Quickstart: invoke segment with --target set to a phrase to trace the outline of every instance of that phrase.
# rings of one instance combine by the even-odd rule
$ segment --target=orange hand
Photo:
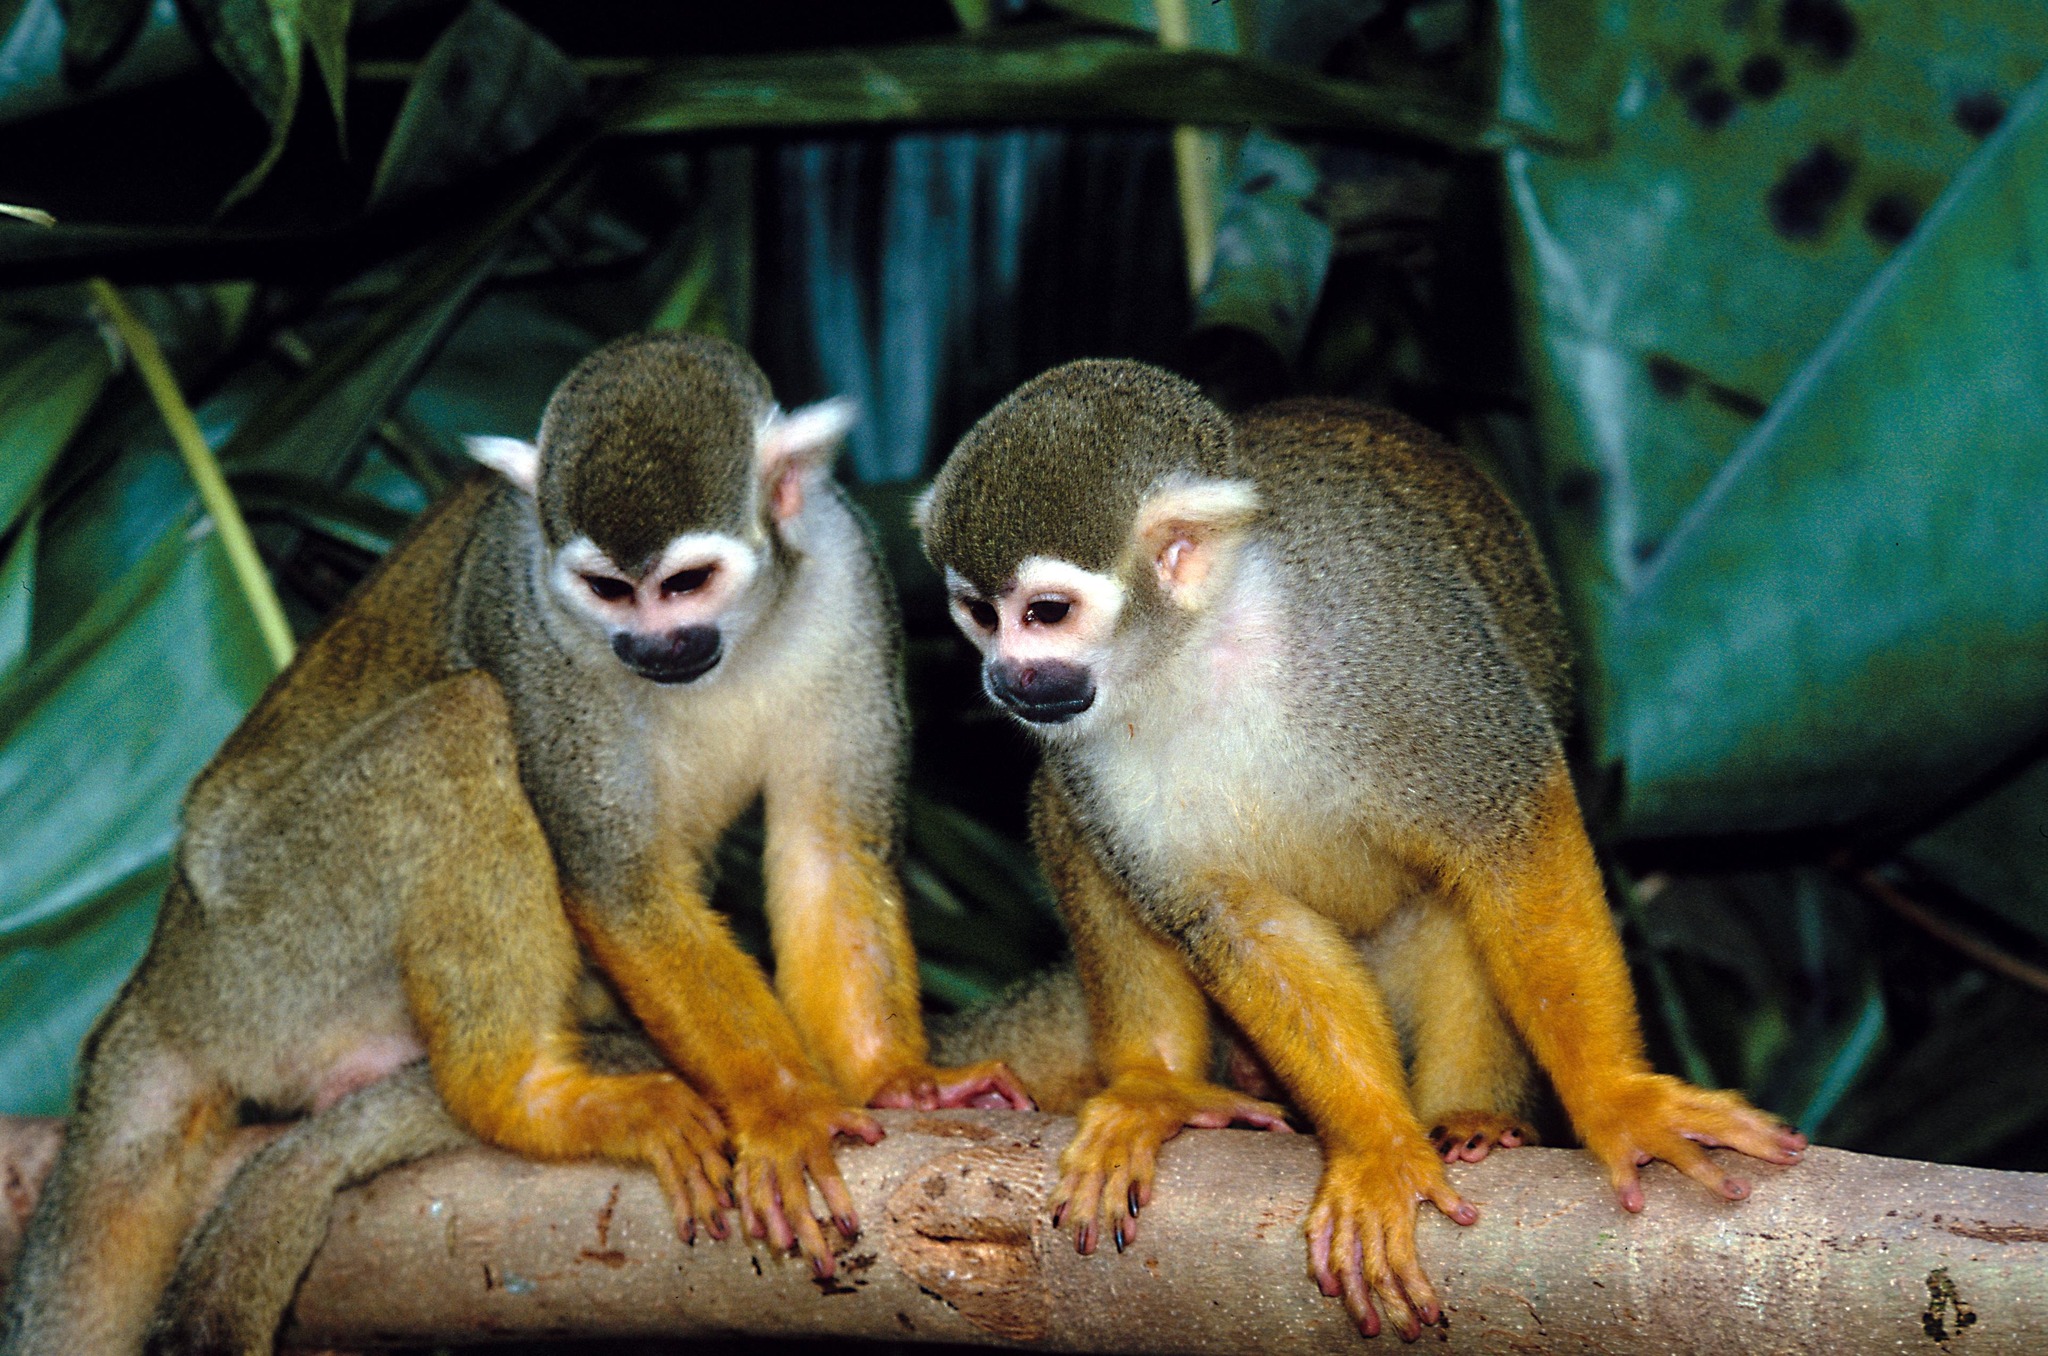
[[[1474,1224],[1478,1213],[1450,1187],[1442,1164],[1424,1142],[1405,1139],[1393,1145],[1353,1147],[1327,1142],[1325,1171],[1305,1224],[1313,1275],[1325,1296],[1342,1296],[1346,1309],[1365,1337],[1377,1336],[1382,1325],[1377,1302],[1406,1341],[1418,1338],[1422,1326],[1438,1324],[1442,1316],[1438,1299],[1420,1264],[1414,1243],[1418,1202],[1427,1200],[1460,1225]]]
[[[1732,1092],[1703,1090],[1666,1075],[1634,1073],[1607,1080],[1572,1109],[1574,1121],[1588,1150],[1604,1164],[1623,1209],[1639,1213],[1644,1203],[1638,1168],[1654,1159],[1663,1159],[1725,1200],[1738,1201],[1749,1196],[1750,1182],[1727,1174],[1701,1147],[1728,1147],[1764,1161],[1789,1166],[1798,1162],[1809,1141]]]
[[[1427,1133],[1437,1152],[1447,1164],[1461,1161],[1471,1163],[1483,1161],[1495,1148],[1506,1149],[1539,1143],[1538,1138],[1525,1119],[1490,1111],[1461,1110],[1441,1114]]]
[[[867,1102],[870,1107],[924,1110],[971,1107],[1036,1110],[1035,1103],[1007,1065],[997,1060],[987,1060],[956,1068],[939,1068],[922,1063],[909,1066],[885,1078]]]
[[[851,1241],[860,1232],[856,1209],[833,1156],[832,1138],[843,1134],[873,1145],[883,1137],[882,1126],[862,1110],[843,1106],[821,1085],[797,1094],[778,1105],[750,1104],[729,1108],[735,1147],[734,1190],[748,1235],[767,1239],[777,1249],[799,1248],[819,1278],[830,1278],[835,1270],[834,1254],[810,1208],[809,1182],[815,1182],[840,1234]]]
[[[1158,1148],[1183,1128],[1221,1128],[1237,1123],[1289,1133],[1282,1108],[1218,1086],[1163,1073],[1125,1074],[1082,1106],[1077,1133],[1061,1156],[1062,1179],[1052,1198],[1054,1226],[1062,1226],[1070,1216],[1075,1222],[1076,1247],[1083,1255],[1092,1253],[1098,1240],[1098,1225],[1108,1231],[1120,1253],[1136,1238],[1139,1211],[1151,1202]]]

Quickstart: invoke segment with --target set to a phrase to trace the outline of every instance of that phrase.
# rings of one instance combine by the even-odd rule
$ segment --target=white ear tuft
[[[847,397],[835,397],[786,412],[774,408],[763,423],[760,434],[759,457],[764,466],[791,459],[822,465],[858,419],[857,403]]]
[[[914,499],[911,509],[911,521],[921,535],[928,531],[932,509],[937,487],[935,483],[930,485]]]
[[[467,451],[473,459],[497,472],[528,495],[535,494],[539,455],[537,447],[523,440],[500,436],[472,435],[465,440]]]

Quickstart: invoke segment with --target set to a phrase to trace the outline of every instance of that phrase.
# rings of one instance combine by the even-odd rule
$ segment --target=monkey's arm
[[[1094,1034],[1096,1063],[1106,1086],[1081,1105],[1078,1131],[1061,1158],[1062,1179],[1052,1198],[1056,1220],[1074,1219],[1079,1251],[1092,1252],[1102,1228],[1122,1250],[1136,1235],[1138,1213],[1151,1199],[1158,1149],[1184,1127],[1218,1128],[1236,1122],[1287,1131],[1282,1109],[1207,1081],[1213,1048],[1209,1007],[1179,951],[1140,921],[1134,902],[1094,856],[1051,778],[1041,773],[1034,794],[1034,838],[1067,921]]]
[[[891,812],[892,787],[876,786],[842,791],[806,763],[784,762],[765,790],[767,837],[764,861],[777,993],[808,1052],[850,1104],[931,1109],[942,1106],[1001,1105],[1030,1110],[1032,1103],[1007,1066],[987,1059],[953,1070],[930,1065],[919,1000],[918,976],[899,880],[889,860],[892,832],[884,821]],[[844,754],[831,762],[843,775],[877,761]]]
[[[1637,1212],[1644,1204],[1637,1169],[1652,1158],[1664,1159],[1727,1200],[1746,1197],[1749,1183],[1725,1173],[1700,1146],[1725,1146],[1777,1164],[1795,1163],[1806,1141],[1731,1092],[1709,1092],[1652,1072],[1645,1055],[1631,982],[1567,771],[1559,761],[1537,802],[1532,826],[1506,860],[1463,862],[1458,872],[1475,940],[1506,1007],[1553,1083],[1586,1147],[1603,1162],[1625,1209]]]
[[[840,1232],[850,1239],[859,1232],[855,1208],[832,1157],[832,1137],[844,1133],[874,1143],[883,1133],[875,1119],[847,1105],[816,1071],[760,966],[739,948],[724,920],[701,895],[696,867],[678,855],[643,865],[638,884],[604,900],[571,894],[570,914],[590,951],[659,1048],[723,1112],[734,1146],[734,1190],[748,1232],[784,1248],[799,1246],[822,1278],[833,1274],[833,1253],[810,1210],[806,1175],[817,1184]]]
[[[700,1220],[716,1238],[725,1235],[719,1200],[728,1178],[720,1119],[697,1093],[671,1072],[604,1074],[588,1065],[572,1022],[573,998],[584,966],[558,888],[554,856],[521,784],[505,700],[495,681],[471,670],[427,689],[393,713],[366,752],[368,781],[380,787],[380,824],[405,842],[365,841],[363,850],[403,871],[390,888],[403,902],[396,946],[407,1001],[427,1049],[434,1083],[455,1119],[485,1141],[537,1158],[601,1158],[646,1163],[656,1174],[673,1206],[679,1234],[691,1239]]]

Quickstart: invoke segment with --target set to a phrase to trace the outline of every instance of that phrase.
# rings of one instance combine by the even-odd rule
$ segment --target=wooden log
[[[392,1171],[344,1195],[328,1238],[301,1288],[289,1340],[307,1346],[454,1343],[541,1337],[842,1336],[1031,1346],[1080,1352],[1357,1353],[1361,1340],[1338,1305],[1309,1282],[1299,1225],[1319,1173],[1314,1139],[1243,1131],[1188,1131],[1165,1149],[1157,1195],[1131,1248],[1083,1259],[1049,1223],[1045,1203],[1072,1121],[1011,1112],[882,1113],[890,1134],[879,1146],[842,1146],[839,1161],[863,1213],[864,1234],[841,1252],[839,1277],[819,1283],[802,1263],[745,1240],[680,1244],[651,1176],[606,1165],[544,1166],[479,1148]],[[1424,1209],[1420,1242],[1450,1322],[1423,1339],[1448,1353],[2041,1352],[2048,1349],[2048,1177],[1872,1158],[1823,1148],[1788,1172],[1744,1163],[1757,1183],[1751,1201],[1722,1205],[1662,1166],[1646,1173],[1649,1210],[1632,1218],[1616,1207],[1590,1158],[1572,1150],[1515,1149],[1452,1173],[1483,1218],[1465,1230]],[[52,1139],[48,1124],[0,1138],[0,1155]]]

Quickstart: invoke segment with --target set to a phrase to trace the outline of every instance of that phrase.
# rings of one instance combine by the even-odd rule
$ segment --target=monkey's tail
[[[966,1064],[985,1059],[1001,1059],[1017,1074],[1042,1110],[1068,1114],[1103,1085],[1094,1059],[1087,1004],[1073,963],[1068,961],[1026,977],[989,1001],[960,1013],[934,1019],[931,1024],[932,1059],[941,1066]]]

